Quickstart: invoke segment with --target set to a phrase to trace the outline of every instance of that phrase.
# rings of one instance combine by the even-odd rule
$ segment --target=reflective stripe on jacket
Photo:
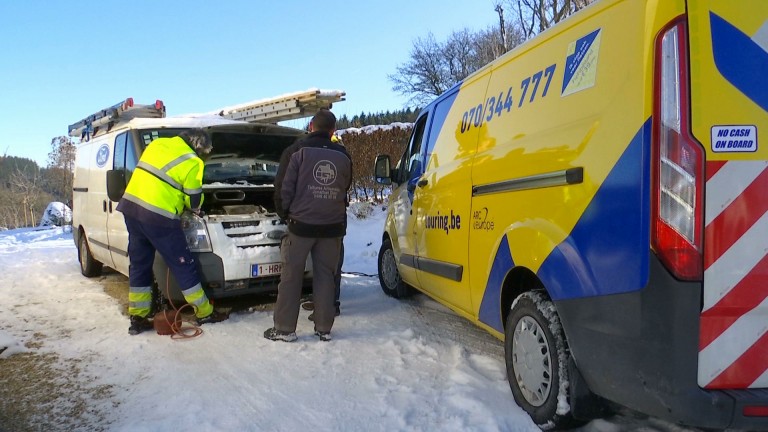
[[[170,219],[178,219],[185,208],[199,207],[202,203],[202,180],[204,168],[204,163],[188,145],[179,136],[170,138],[158,138],[151,142],[144,151],[126,189],[123,199],[129,201],[149,211]]]

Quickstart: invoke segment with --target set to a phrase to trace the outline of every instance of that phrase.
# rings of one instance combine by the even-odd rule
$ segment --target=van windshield
[[[223,155],[212,155],[205,161],[204,184],[219,182],[234,184],[272,184],[276,175],[279,161],[258,158],[240,157],[235,154],[225,154]]]

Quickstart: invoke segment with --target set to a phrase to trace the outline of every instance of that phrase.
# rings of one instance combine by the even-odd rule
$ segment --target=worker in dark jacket
[[[340,253],[340,257],[334,280],[335,286],[335,316],[340,316],[340,290],[342,274],[342,269],[344,258],[344,243],[342,238]],[[301,305],[304,310],[314,311],[314,302],[311,300],[305,302]],[[330,141],[345,146],[340,136],[334,133]],[[308,317],[309,321],[314,321],[314,314],[312,312]],[[346,207],[350,204],[346,201]]]
[[[211,152],[212,146],[210,137],[201,129],[189,129],[172,138],[158,138],[151,142],[144,151],[123,196],[116,209],[123,213],[129,237],[128,252],[130,260],[128,310],[130,318],[129,334],[135,335],[153,327],[148,317],[151,308],[153,276],[152,269],[156,251],[160,253],[176,279],[187,302],[194,306],[199,324],[224,320],[226,316],[215,312],[201,285],[195,261],[188,247],[186,238],[181,227],[181,214],[186,208],[198,214],[202,203],[202,181],[204,166],[201,157]]]
[[[334,277],[337,270],[342,239],[346,233],[346,196],[352,180],[352,161],[344,147],[331,141],[336,125],[336,119],[331,111],[322,108],[310,121],[310,134],[287,148],[282,154],[275,182],[275,204],[277,212],[288,223],[288,235],[283,238],[281,249],[283,267],[274,314],[274,326],[264,332],[265,338],[290,342],[297,339],[296,332],[305,263],[311,252],[313,269],[313,291],[315,334],[321,341],[330,341],[335,315],[334,296],[335,286]]]

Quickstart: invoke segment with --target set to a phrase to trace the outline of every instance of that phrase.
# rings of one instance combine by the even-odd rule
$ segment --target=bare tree
[[[502,6],[500,3],[496,3],[494,9],[499,16],[499,22],[500,20],[499,26],[501,42],[501,51],[505,53],[508,49],[506,28],[504,18],[504,11]]]
[[[42,212],[45,204],[41,204],[40,199],[43,194],[39,184],[40,180],[39,172],[27,173],[17,168],[10,178],[10,187],[13,194],[22,214],[19,223],[23,220],[23,226],[34,226],[38,219],[37,214]]]
[[[474,34],[467,29],[453,32],[444,43],[437,42],[431,33],[425,38],[414,41],[408,62],[397,67],[396,73],[388,76],[393,85],[393,90],[410,98],[408,103],[422,106],[488,63],[499,57],[525,40],[524,32],[516,27],[517,23],[510,23],[504,20],[503,9],[500,3],[496,3],[495,9],[499,16],[499,27],[491,26]],[[588,0],[569,0],[583,2]],[[529,2],[534,0],[520,0]]]
[[[433,34],[429,33],[425,39],[419,38],[414,41],[408,62],[396,68],[397,73],[387,77],[394,83],[393,90],[410,97],[409,102],[420,106],[426,103],[449,88],[453,84],[448,78],[443,66],[443,49],[435,40]]]
[[[509,0],[508,4],[510,9],[515,15],[518,22],[518,26],[526,40],[547,29],[596,0]]]
[[[417,39],[410,54],[410,61],[397,67],[397,73],[387,76],[394,83],[393,90],[409,97],[409,103],[424,105],[475,71],[504,53],[503,46],[499,33],[492,27],[487,30],[475,33],[464,30],[453,32],[444,43],[438,43],[430,33],[426,39]],[[518,35],[518,31],[508,28],[509,34]],[[514,47],[520,38],[513,37]]]
[[[71,139],[65,136],[60,136],[52,139],[51,144],[51,151],[48,155],[48,168],[47,177],[49,188],[55,196],[68,204],[71,203],[76,149]]]

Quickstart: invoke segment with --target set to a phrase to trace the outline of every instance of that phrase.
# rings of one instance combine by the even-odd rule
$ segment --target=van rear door
[[[768,139],[765,135],[768,127],[768,2],[761,0],[689,0],[687,25],[690,80],[690,132],[705,150],[703,245],[703,300],[700,330],[698,382],[701,387],[716,389],[768,388],[768,245]]]

